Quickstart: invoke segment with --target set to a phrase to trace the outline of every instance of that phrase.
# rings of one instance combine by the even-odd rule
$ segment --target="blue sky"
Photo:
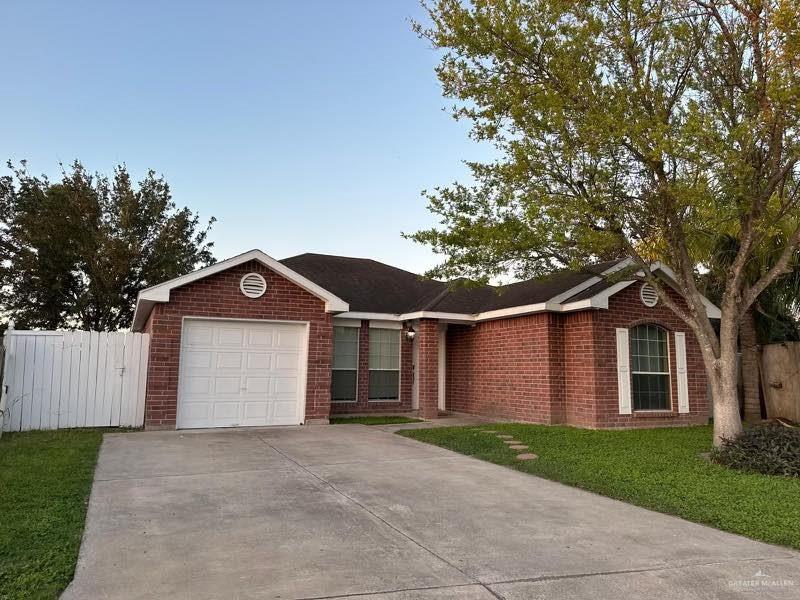
[[[306,251],[375,258],[416,272],[436,263],[431,251],[403,239],[399,234],[434,224],[419,191],[467,177],[463,159],[485,159],[490,151],[467,139],[468,125],[452,120],[434,73],[438,55],[412,32],[409,19],[424,17],[416,0],[266,2],[11,2],[5,4],[0,53],[5,59],[0,107],[4,122],[0,139],[1,159],[27,159],[32,172],[57,176],[59,163],[79,158],[89,170],[108,172],[121,161],[138,177],[149,167],[167,176],[177,203],[218,219],[212,235],[220,259],[257,246],[278,259]]]

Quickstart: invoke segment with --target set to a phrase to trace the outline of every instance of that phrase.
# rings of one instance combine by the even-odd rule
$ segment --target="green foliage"
[[[773,425],[753,427],[745,430],[733,440],[724,440],[720,447],[714,449],[712,456],[715,461],[728,467],[770,475],[778,475],[800,477],[800,429]]]
[[[0,316],[15,319],[18,328],[81,328],[97,330],[113,330],[130,326],[137,293],[144,288],[214,262],[207,236],[213,219],[203,229],[197,216],[187,208],[178,209],[173,201],[168,183],[151,170],[137,186],[133,184],[125,166],[116,167],[111,178],[89,174],[77,160],[57,183],[29,174],[24,161],[18,169],[9,163],[10,174],[0,178],[0,253],[5,260],[0,265]]]
[[[634,252],[645,260],[660,259],[689,274],[709,261],[714,244],[722,232],[748,239],[744,253],[781,231],[785,242],[797,243],[800,121],[800,4],[783,0],[733,3],[714,0],[433,0],[424,2],[431,21],[414,29],[442,52],[437,72],[446,96],[455,99],[454,116],[471,122],[473,138],[494,143],[501,157],[491,164],[470,164],[475,184],[456,184],[427,193],[431,210],[441,218],[441,226],[409,236],[430,246],[445,259],[431,275],[480,279],[512,271],[521,277]]]
[[[375,425],[400,424],[422,422],[420,419],[411,418],[402,416],[382,415],[380,416],[365,416],[343,417],[334,417],[330,419],[330,424],[352,424]]]
[[[2,512],[0,523],[0,600],[8,600],[57,598],[72,579],[83,532],[84,522],[96,459],[102,436],[97,430],[60,430],[44,432],[6,433],[0,440],[0,505]]]
[[[711,449],[710,427],[673,428],[617,431],[587,430],[565,427],[518,424],[494,424],[485,428],[513,436],[540,457],[535,461],[519,461],[511,450],[497,437],[474,428],[459,427],[406,430],[401,435],[440,446],[484,460],[588,490],[641,506],[768,542],[800,548],[800,478],[777,477],[733,470],[706,460],[702,455]]]

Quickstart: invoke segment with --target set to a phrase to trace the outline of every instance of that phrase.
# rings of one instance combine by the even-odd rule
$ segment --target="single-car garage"
[[[327,423],[330,412],[333,315],[349,311],[349,304],[307,278],[258,250],[253,250],[141,291],[138,296],[132,329],[150,334],[146,395],[144,405],[145,427],[151,429],[286,425]]]
[[[307,338],[307,326],[303,323],[202,319],[187,318],[183,320],[178,396],[177,427],[184,428],[283,425],[299,424],[304,421],[304,391]]]

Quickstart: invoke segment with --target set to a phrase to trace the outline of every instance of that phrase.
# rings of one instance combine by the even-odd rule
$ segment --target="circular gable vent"
[[[654,307],[658,302],[658,295],[655,289],[649,284],[645,282],[642,286],[640,290],[640,296],[641,300],[645,306],[650,307]]]
[[[259,273],[248,273],[240,280],[240,291],[246,296],[250,298],[257,298],[263,295],[266,291],[266,281]]]

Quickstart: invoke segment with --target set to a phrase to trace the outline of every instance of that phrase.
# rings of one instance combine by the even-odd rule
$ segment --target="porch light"
[[[415,338],[416,334],[416,333],[412,326],[409,326],[405,333],[406,337],[409,341],[411,341]]]

